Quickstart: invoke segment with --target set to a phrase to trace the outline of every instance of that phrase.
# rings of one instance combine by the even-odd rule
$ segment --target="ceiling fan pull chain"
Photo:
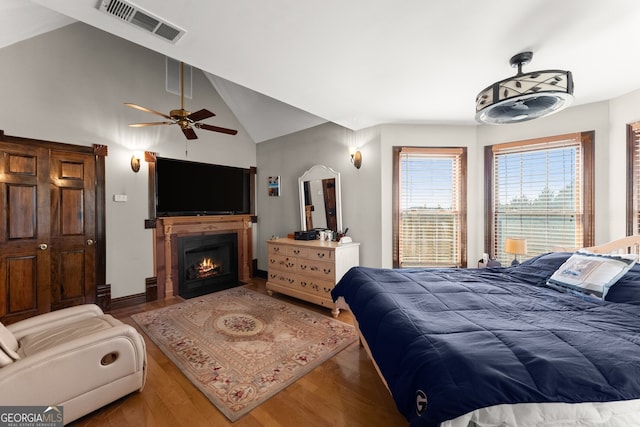
[[[185,157],[188,157],[188,141],[189,140],[185,141]]]

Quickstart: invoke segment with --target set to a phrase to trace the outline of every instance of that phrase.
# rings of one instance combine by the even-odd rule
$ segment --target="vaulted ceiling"
[[[534,51],[533,60],[524,70],[560,69],[572,71],[575,84],[575,105],[611,99],[640,88],[640,56],[636,51],[640,43],[640,3],[636,0],[488,0],[406,1],[363,0],[311,2],[283,0],[261,1],[182,1],[134,0],[135,6],[186,31],[175,44],[97,10],[99,0],[4,0],[0,5],[0,48],[78,20],[204,70],[256,143],[328,120],[354,130],[384,123],[475,125],[475,96],[488,85],[517,73],[509,64],[509,58],[520,51]]]

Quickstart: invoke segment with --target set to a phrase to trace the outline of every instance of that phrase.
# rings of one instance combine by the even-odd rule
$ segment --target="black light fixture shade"
[[[556,70],[548,70],[523,73],[521,67],[531,61],[532,52],[523,52],[512,57],[510,61],[511,65],[518,68],[518,74],[514,76],[492,84],[480,92],[476,99],[476,120],[481,123],[496,124],[518,123],[550,115],[563,109],[570,105],[573,100],[573,92],[574,88],[572,75],[570,71]]]

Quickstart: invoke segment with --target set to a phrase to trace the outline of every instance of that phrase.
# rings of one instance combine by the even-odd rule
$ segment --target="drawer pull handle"
[[[305,281],[301,281],[301,286],[303,287],[305,287],[309,284]]]
[[[273,247],[275,248],[273,249],[275,253],[276,251],[276,253],[280,251],[280,248],[278,247]]]
[[[308,265],[300,265],[301,270],[306,270],[307,266]]]
[[[297,255],[301,252],[300,251],[299,249],[294,249],[293,253]]]
[[[287,268],[291,268],[295,266],[295,264],[290,262],[285,265]]]
[[[329,274],[331,273],[331,269],[330,268],[327,268],[323,269],[323,270],[325,274]]]
[[[325,257],[325,253],[318,252],[317,255],[318,258],[323,258]]]
[[[289,278],[288,277],[288,281],[291,285],[292,284],[295,282],[295,279]]]
[[[313,266],[309,269],[312,271],[317,271],[320,269],[316,266]]]
[[[323,287],[325,288],[323,288],[326,293],[330,293],[331,292],[331,288]]]

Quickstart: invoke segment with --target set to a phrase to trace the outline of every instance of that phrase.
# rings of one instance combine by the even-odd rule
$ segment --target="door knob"
[[[48,245],[44,243],[42,243],[38,245],[39,249],[43,251],[47,249],[48,247]]]
[[[95,241],[91,239],[88,239],[86,242],[87,245],[90,246],[91,246],[95,244]]]

